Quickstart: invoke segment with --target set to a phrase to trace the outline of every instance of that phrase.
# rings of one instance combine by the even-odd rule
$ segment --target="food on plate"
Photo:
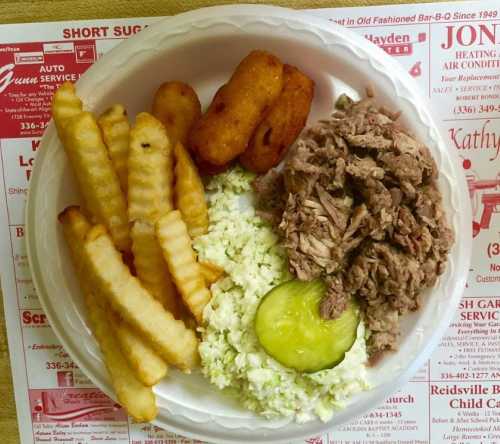
[[[357,103],[342,96],[337,110],[330,119],[324,120],[308,130],[298,142],[281,171],[272,170],[255,182],[255,189],[260,201],[260,214],[272,221],[283,240],[291,271],[301,280],[324,279],[329,289],[319,308],[323,319],[334,319],[341,315],[353,295],[360,301],[364,320],[369,331],[368,351],[373,361],[386,350],[396,349],[400,330],[400,316],[419,308],[423,290],[432,287],[444,269],[454,236],[445,216],[437,183],[438,169],[428,149],[405,132],[396,121],[398,115],[378,106],[372,96]]]
[[[146,290],[177,318],[179,317],[178,295],[167,266],[157,239],[154,224],[137,220],[133,224],[131,230],[133,261],[137,276]]]
[[[200,174],[204,176],[209,176],[219,174],[229,169],[235,162],[229,162],[223,165],[215,165],[208,162],[203,159],[195,153],[191,151],[191,154]]]
[[[168,368],[165,362],[145,341],[112,310],[107,310],[106,315],[113,334],[116,336],[120,349],[128,364],[133,371],[137,379],[146,386],[152,386],[159,382],[167,374]]]
[[[110,333],[106,311],[98,302],[94,294],[89,292],[85,294],[85,299],[92,330],[98,342],[103,355],[105,364],[111,377],[112,384],[119,402],[136,421],[140,422],[151,421],[157,416],[157,408],[155,400],[155,396],[151,388],[145,385],[137,379],[128,364],[120,349],[119,345],[115,336]]]
[[[186,223],[189,235],[193,238],[199,235],[206,233],[208,228],[208,216],[205,196],[204,187],[196,167],[187,151],[181,143],[177,143],[174,148],[175,166],[175,205],[179,210],[185,223]]]
[[[341,362],[356,340],[359,317],[358,309],[354,301],[350,302],[348,306],[336,320],[326,320],[321,318],[319,310],[319,304],[325,293],[326,287],[322,280],[304,281],[294,279],[275,287],[265,295],[258,307],[255,318],[255,331],[261,345],[269,354],[286,367],[295,369],[301,372],[311,373],[333,367]]]
[[[122,104],[115,104],[106,110],[98,119],[98,124],[101,130],[103,139],[108,151],[111,161],[119,179],[122,190],[126,195],[128,184],[128,157],[130,130],[130,125],[128,119],[126,110]]]
[[[90,283],[87,278],[88,262],[83,248],[86,236],[92,226],[77,206],[70,206],[59,214],[58,218],[62,225],[65,238],[83,291],[85,295],[85,300],[93,331],[99,343],[119,401],[136,421],[151,421],[156,415],[155,399],[151,389],[142,384],[135,376],[134,372],[128,368],[125,357],[120,351],[117,338],[108,330],[106,312],[110,313],[106,303],[102,299],[100,294],[94,294]]]
[[[58,89],[54,95],[52,103],[52,116],[60,138],[63,140],[63,128],[69,119],[79,114],[83,111],[83,105],[81,100],[77,97],[75,87],[71,82],[64,82]]]
[[[203,261],[198,261],[201,271],[201,273],[207,285],[209,286],[214,283],[221,278],[224,273],[224,269],[212,263]]]
[[[208,233],[193,241],[201,261],[208,261],[222,267],[227,274],[211,286],[212,299],[205,309],[201,343],[199,348],[202,361],[202,373],[217,387],[230,390],[248,408],[268,418],[288,417],[302,422],[320,417],[324,420],[329,419],[335,409],[342,407],[351,395],[367,388],[364,324],[360,322],[355,342],[341,363],[331,369],[327,369],[314,373],[304,373],[285,367],[266,353],[259,343],[254,328],[255,315],[260,303],[268,291],[291,278],[287,268],[287,258],[279,237],[267,223],[258,216],[250,203],[254,196],[251,184],[255,176],[238,166],[213,178],[207,183],[210,229]],[[241,202],[247,198],[247,205]]]
[[[173,208],[173,147],[161,122],[148,113],[144,112],[137,115],[135,123],[130,132],[130,142],[128,162],[128,213],[130,222],[138,220],[154,224],[159,217]]]
[[[255,50],[242,60],[228,82],[218,90],[207,110],[195,124],[189,135],[189,149],[206,162],[218,166],[225,165],[237,157],[245,150],[254,131],[268,110],[280,94],[283,84],[283,65],[277,57],[265,51]]]
[[[248,169],[262,174],[278,164],[303,128],[309,113],[314,91],[314,82],[294,66],[284,65],[274,56],[264,51],[255,50],[240,62],[229,82],[218,90],[206,113],[198,121],[191,130],[189,138],[189,148],[201,173],[209,175],[219,174],[228,169],[238,155],[240,162]]]
[[[83,246],[85,237],[92,226],[88,220],[83,214],[78,206],[69,206],[58,215],[58,221],[62,224],[64,236],[68,247],[70,251],[71,258],[79,281],[85,291],[90,288],[87,279],[84,278],[87,265],[85,261],[85,256],[83,253]]]
[[[98,119],[102,134],[92,114],[84,112],[72,85],[64,84],[54,97],[53,115],[93,221],[89,222],[77,207],[69,207],[59,217],[85,294],[94,331],[102,350],[119,399],[136,419],[152,419],[157,412],[150,387],[166,376],[168,363],[188,372],[201,362],[202,373],[219,388],[236,395],[247,408],[270,419],[286,417],[302,423],[317,418],[326,421],[355,393],[370,388],[366,366],[397,346],[401,316],[419,308],[423,290],[433,286],[444,269],[454,237],[442,207],[437,168],[428,149],[408,134],[397,122],[398,114],[378,106],[372,95],[358,102],[341,95],[331,117],[306,130],[296,143],[309,115],[315,84],[297,68],[283,64],[274,55],[256,49],[241,61],[227,84],[221,86],[203,117],[195,90],[180,81],[163,83],[153,99],[153,115],[141,112],[130,130],[123,105],[114,105]],[[210,174],[203,182],[199,174]]]
[[[257,173],[264,173],[276,165],[282,160],[290,146],[299,135],[306,123],[309,113],[314,93],[314,82],[297,68],[293,66],[285,64],[283,70],[283,88],[279,96],[256,129],[246,149],[240,156],[239,161],[245,168]]]
[[[186,328],[183,322],[175,319],[140,283],[136,277],[132,276],[128,268],[124,263],[119,252],[114,246],[104,227],[99,225],[94,227],[87,233],[84,250],[89,262],[89,277],[96,288],[96,293],[104,295],[114,310],[118,312],[124,320],[137,330],[166,362],[175,366],[184,371],[188,372],[198,364],[198,341],[194,332]]]
[[[137,115],[135,124],[130,133],[130,143],[128,161],[128,204],[129,218],[132,225],[131,234],[132,242],[133,262],[138,277],[145,289],[176,317],[180,316],[176,291],[162,253],[157,240],[154,226],[157,220],[173,208],[173,154],[172,145],[161,122],[150,114],[144,112]]]
[[[69,157],[75,167],[81,190],[93,219],[91,224],[77,206],[69,207],[59,215],[74,261],[75,269],[87,298],[96,336],[107,361],[114,358],[117,362],[107,364],[119,400],[136,420],[152,420],[156,414],[155,400],[148,386],[154,385],[166,375],[168,362],[187,372],[199,362],[198,341],[194,332],[171,315],[181,316],[177,293],[155,234],[155,222],[173,208],[173,149],[163,125],[150,114],[142,113],[137,116],[135,127],[130,132],[124,108],[120,105],[113,106],[99,118],[102,135],[94,116],[83,111],[81,102],[76,95],[73,85],[65,83],[54,97],[54,116]],[[196,170],[190,171],[189,156],[180,152],[179,172],[187,175],[179,181],[181,189],[191,194],[191,200],[184,200],[183,206],[198,214],[193,225],[204,226],[199,221],[206,210],[203,188],[196,190]],[[132,251],[123,247],[125,242],[115,241],[121,252],[116,249],[103,225],[92,226],[93,221],[106,221],[112,234],[126,215],[126,194],[128,198],[133,241]],[[121,194],[121,211],[116,218],[115,193],[122,192],[117,173],[121,170],[127,181],[128,192]],[[132,276],[124,261],[135,271],[142,282]],[[104,321],[108,328],[108,338],[102,339]],[[193,291],[188,282],[184,289],[188,292]],[[102,139],[108,144],[109,157]],[[130,406],[136,396],[137,406]],[[152,396],[148,400],[144,390]],[[125,225],[128,236],[128,219]],[[111,343],[116,350],[110,351]],[[154,297],[164,304],[165,308]]]
[[[100,130],[93,115],[88,112],[80,112],[67,120],[64,124],[63,134],[60,136],[76,177],[81,192],[87,208],[96,220],[106,226],[114,242],[118,249],[125,252],[130,250],[130,236],[126,208],[126,200],[120,185],[118,177],[108,156],[106,147],[103,142]]]
[[[198,323],[202,323],[203,317],[203,311],[211,296],[203,277],[201,270],[192,247],[192,242],[185,223],[182,218],[179,210],[174,210],[161,217],[156,224],[156,231],[158,240],[173,279],[180,293],[185,304],[194,316]]]
[[[188,133],[201,115],[201,105],[197,95],[193,88],[187,84],[179,81],[170,81],[162,84],[156,92],[153,99],[152,114],[164,125],[172,144],[179,142],[183,145],[187,146]]]

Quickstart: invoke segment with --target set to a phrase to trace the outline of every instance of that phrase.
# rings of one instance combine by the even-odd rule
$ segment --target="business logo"
[[[0,67],[0,93],[1,93],[6,90],[7,87],[12,83],[13,83],[14,74],[13,70],[15,65],[11,63]]]
[[[27,64],[44,64],[44,52],[19,52],[14,54],[14,61],[16,65]]]
[[[124,410],[112,400],[105,395],[95,389],[83,389],[67,387],[63,387],[56,389],[44,390],[30,389],[29,393],[33,422],[52,423],[60,423],[76,421],[82,422],[93,421],[110,421],[117,420],[126,421],[126,415]]]
[[[94,45],[75,45],[76,63],[92,63],[96,60],[96,56],[95,49]]]
[[[480,180],[475,173],[466,175],[466,176],[472,208],[474,220],[473,221],[473,237],[475,237],[479,234],[481,230],[487,230],[490,228],[492,216],[496,213],[500,213],[500,194],[498,191],[500,188],[500,174],[494,179]],[[478,222],[477,217],[481,207],[481,214]],[[478,195],[480,192],[480,205]]]
[[[491,24],[467,25],[458,26],[454,25],[446,26],[446,31],[445,40],[441,45],[442,49],[447,50],[455,46],[455,45],[463,47],[491,45],[500,45],[500,24],[496,23]]]
[[[410,35],[406,34],[398,34],[394,32],[389,33],[391,34],[381,35],[365,34],[365,38],[378,46],[392,56],[404,56],[413,54],[414,44],[417,43],[422,43],[426,41],[427,37],[426,32],[419,33],[416,41],[412,39]]]
[[[49,43],[43,44],[43,52],[46,54],[52,54],[73,53],[74,51],[74,46],[73,42],[61,42],[57,43]]]
[[[71,371],[58,371],[57,374],[57,381],[58,387],[73,387],[74,385],[74,381],[73,372]]]

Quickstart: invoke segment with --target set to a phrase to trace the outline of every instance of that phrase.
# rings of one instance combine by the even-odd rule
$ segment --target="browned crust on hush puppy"
[[[247,149],[240,157],[241,164],[246,168],[257,173],[265,173],[280,162],[292,144],[305,126],[310,109],[314,93],[314,82],[294,66],[284,65],[284,84],[282,92],[254,133]]]
[[[280,94],[283,84],[283,65],[277,57],[265,51],[255,50],[242,60],[231,77],[230,81],[219,89],[208,109],[191,131],[188,144],[191,151],[196,153],[198,157],[212,165],[217,166],[225,165],[237,157],[245,150],[254,131]]]

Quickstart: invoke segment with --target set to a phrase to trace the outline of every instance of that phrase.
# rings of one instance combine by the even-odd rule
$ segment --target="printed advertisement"
[[[371,412],[324,435],[304,440],[309,444],[500,444],[500,2],[486,1],[374,7],[311,10],[310,13],[347,27],[383,49],[400,63],[416,81],[430,102],[447,145],[458,153],[467,182],[473,214],[473,245],[472,260],[466,288],[455,317],[431,358],[404,387]],[[93,386],[59,343],[39,303],[31,278],[24,241],[24,210],[30,177],[41,136],[49,121],[51,96],[63,81],[76,81],[103,53],[160,18],[139,18],[58,23],[0,25],[0,159],[2,179],[0,183],[0,218],[2,222],[0,270],[21,440],[23,444],[46,443],[76,443],[163,444],[197,442],[164,431],[152,425],[132,423],[121,407]]]

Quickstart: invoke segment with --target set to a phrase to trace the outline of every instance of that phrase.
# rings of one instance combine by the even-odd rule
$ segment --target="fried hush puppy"
[[[264,173],[278,164],[283,158],[291,145],[305,126],[310,110],[314,92],[314,82],[294,66],[284,65],[284,85],[281,93],[253,134],[247,149],[239,157],[240,163],[247,169],[256,173]]]
[[[205,113],[195,124],[190,134],[188,144],[195,157],[213,166],[224,166],[244,152],[255,130],[280,94],[283,86],[283,65],[277,57],[265,51],[255,50],[242,60],[236,69],[228,83],[222,86],[215,95],[212,102]]]

